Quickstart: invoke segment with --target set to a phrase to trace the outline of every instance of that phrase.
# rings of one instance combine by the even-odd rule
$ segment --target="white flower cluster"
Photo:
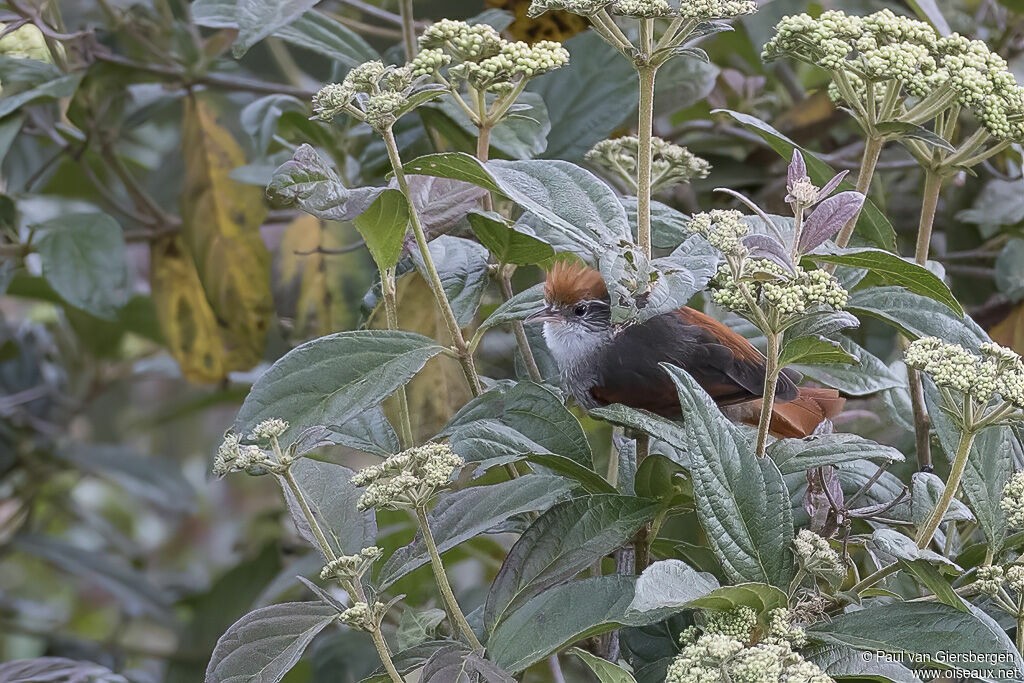
[[[362,469],[352,477],[352,485],[367,488],[356,504],[361,511],[371,508],[402,509],[425,505],[441,488],[447,485],[453,473],[465,464],[447,445],[431,443],[389,457],[381,464]]]
[[[347,556],[341,556],[325,565],[320,574],[321,579],[326,581],[335,578],[345,582],[358,581],[383,554],[383,550],[375,546],[371,546],[361,550],[358,554]]]
[[[898,82],[911,97],[922,98],[948,91],[946,106],[956,101],[972,110],[991,135],[1004,140],[1024,141],[1024,90],[1017,84],[1004,59],[991,51],[985,43],[955,34],[940,38],[928,23],[896,15],[886,9],[864,17],[851,16],[839,11],[825,11],[817,20],[806,14],[785,17],[777,24],[775,36],[764,46],[763,58],[768,59],[790,56],[831,71],[841,71],[859,102],[866,102],[866,83]],[[850,93],[834,81],[828,90],[835,101],[847,100]],[[885,87],[875,87],[876,104],[885,98]]]
[[[777,608],[769,612],[768,627],[762,641],[780,645],[786,644],[795,649],[806,644],[807,640],[805,630],[794,623],[793,614],[788,608]]]
[[[501,94],[511,91],[524,82],[565,65],[569,60],[569,53],[558,42],[540,41],[532,45],[521,41],[512,42],[504,40],[494,28],[485,24],[469,24],[465,22],[444,19],[428,27],[418,40],[423,51],[410,64],[414,75],[439,74],[441,67],[449,66],[448,76],[456,82],[465,81],[475,88]]]
[[[381,131],[389,127],[399,118],[413,108],[410,98],[417,90],[418,80],[422,75],[415,64],[408,64],[402,67],[388,66],[379,61],[372,61],[361,64],[349,71],[342,83],[326,84],[312,99],[315,119],[330,120],[343,112],[367,123],[376,130]],[[438,88],[436,95],[440,96],[443,92]],[[418,99],[418,104],[426,100]]]
[[[688,230],[706,238],[711,245],[726,255],[742,255],[747,252],[741,241],[749,231],[749,227],[743,220],[743,214],[736,210],[716,210],[694,214],[687,225]]]
[[[795,266],[795,273],[790,273],[776,263],[763,259],[751,259],[746,262],[746,271],[743,283],[755,302],[765,305],[783,319],[804,313],[818,306],[826,306],[835,310],[842,310],[848,302],[848,293],[834,276],[823,270],[806,270],[799,266]],[[749,312],[748,304],[729,266],[724,263],[712,281],[713,290],[712,297],[716,304],[740,313]]]
[[[975,576],[975,586],[981,594],[990,595],[995,595],[1002,586],[1005,580],[1003,568],[997,565],[985,565],[977,568]]]
[[[788,644],[763,642],[747,647],[741,641],[726,635],[703,634],[694,643],[684,647],[667,669],[665,683],[797,683],[835,683],[833,679],[792,649]]]
[[[378,629],[387,609],[386,605],[380,602],[376,602],[371,606],[365,602],[356,602],[349,608],[342,612],[339,618],[341,622],[356,630],[368,631],[372,632]]]
[[[1006,582],[1012,589],[1018,593],[1024,593],[1024,565],[1020,564],[1012,564],[1005,567],[1004,571],[1004,575]]]
[[[707,178],[712,166],[704,159],[693,154],[686,148],[669,142],[658,137],[652,137],[652,152],[651,183],[652,191],[657,191],[681,182],[688,182],[694,178]],[[604,140],[596,144],[585,156],[586,160],[620,175],[628,181],[635,184],[640,142],[636,136],[623,136],[618,138]]]
[[[805,176],[797,179],[794,183],[787,185],[788,200],[806,207],[813,205],[818,199],[820,188],[814,185],[809,177]]]
[[[994,343],[985,343],[980,347],[981,355],[974,354],[957,344],[950,344],[934,337],[923,337],[910,344],[905,354],[905,361],[908,366],[929,374],[937,385],[950,388],[969,395],[985,404],[997,395],[1019,408],[1024,406],[1024,363],[1019,356],[1011,350]]]
[[[726,611],[704,612],[704,619],[703,633],[708,634],[727,636],[746,643],[750,641],[751,634],[757,623],[757,613],[752,607],[742,605]]]
[[[241,444],[241,435],[230,433],[226,434],[215,455],[213,467],[213,473],[220,477],[233,472],[245,471],[251,474],[279,473],[285,470],[293,463],[295,458],[289,453],[282,453],[277,443],[277,438],[289,428],[288,422],[274,418],[258,423],[249,438],[258,441],[269,441],[272,448],[268,452],[256,444]]]
[[[1001,510],[1006,514],[1008,525],[1017,528],[1024,528],[1024,472],[1015,472],[1004,486],[1000,503]]]
[[[810,574],[826,577],[844,573],[844,567],[840,555],[834,550],[826,539],[810,530],[804,529],[799,532],[793,541],[793,547],[799,565]]]
[[[723,19],[753,13],[757,8],[754,0],[683,0],[677,9],[665,0],[533,0],[527,15],[533,18],[551,10],[562,10],[585,16],[589,16],[606,9],[613,14],[643,18],[652,18],[674,16],[680,16],[700,20]]]

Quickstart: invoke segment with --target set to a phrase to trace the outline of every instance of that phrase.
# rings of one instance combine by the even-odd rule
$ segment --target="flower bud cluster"
[[[794,623],[794,614],[787,608],[776,608],[769,613],[768,626],[766,633],[761,641],[779,645],[787,644],[794,649],[805,645],[807,640],[805,630]]]
[[[750,641],[752,632],[757,624],[757,614],[755,610],[748,606],[741,605],[726,611],[712,611],[704,613],[705,619],[703,630],[705,634],[721,635],[730,637],[745,643]]]
[[[810,574],[825,577],[835,576],[844,572],[843,562],[839,554],[834,550],[826,539],[810,530],[804,529],[799,532],[793,541],[793,548],[800,567]]]
[[[792,183],[787,185],[787,201],[798,204],[803,207],[808,207],[817,202],[820,190],[821,189],[815,186],[809,177],[804,176]]]
[[[777,682],[834,683],[834,680],[785,644],[763,642],[746,648],[740,641],[725,635],[703,634],[692,644],[685,646],[668,667],[665,683],[772,683]]]
[[[365,602],[356,602],[349,608],[342,612],[339,618],[341,622],[354,629],[371,632],[377,630],[387,610],[387,606],[380,602],[375,602],[372,606]]]
[[[0,54],[11,57],[49,62],[53,61],[51,54],[43,34],[36,25],[28,23],[12,31],[0,39]],[[6,24],[0,23],[0,30],[6,29]]]
[[[743,214],[736,210],[716,210],[695,214],[691,218],[687,226],[689,230],[706,238],[711,245],[726,255],[742,255],[747,252],[741,241],[749,231],[749,227],[743,220]]]
[[[1006,514],[1008,525],[1017,528],[1024,528],[1024,472],[1015,472],[1004,486],[1000,503],[1001,510]]]
[[[431,443],[388,457],[383,463],[359,470],[352,478],[353,485],[367,488],[356,504],[359,510],[372,508],[401,509],[425,505],[442,488],[447,485],[453,473],[465,464],[447,445]]]
[[[421,84],[423,65],[427,62],[407,64],[401,67],[386,65],[379,61],[370,61],[353,68],[341,83],[326,84],[313,98],[314,119],[329,120],[344,112],[367,123],[377,131],[388,129],[398,118],[415,108],[410,96],[424,89]],[[437,89],[436,96],[441,96],[442,90],[437,86],[431,86]],[[426,101],[419,97],[415,103]]]
[[[737,282],[729,265],[723,264],[712,281],[713,290],[712,297],[716,304],[740,313],[749,313],[749,305],[740,287],[746,287],[754,301],[771,309],[782,319],[805,313],[815,307],[826,306],[836,310],[842,310],[848,302],[848,293],[834,276],[823,270],[805,270],[799,266],[794,266],[795,273],[790,273],[777,263],[764,259],[751,259],[746,262],[745,276],[741,282]]]
[[[1010,564],[1004,568],[1004,575],[1007,585],[1019,594],[1024,593],[1024,565],[1020,564]]]
[[[1003,568],[997,565],[985,565],[977,568],[975,576],[975,587],[983,594],[991,596],[999,592],[1005,580]]]
[[[256,426],[249,438],[257,442],[269,443],[269,451],[256,444],[241,444],[242,436],[234,433],[228,433],[218,448],[214,459],[213,472],[220,477],[230,473],[243,471],[255,475],[284,472],[296,459],[290,452],[282,452],[277,442],[278,437],[288,429],[289,425],[286,421],[274,418],[263,421]]]
[[[986,404],[997,395],[1019,408],[1024,407],[1024,363],[1018,355],[1011,350],[993,343],[985,343],[980,347],[981,355],[977,355],[956,344],[950,344],[934,337],[923,337],[910,344],[905,354],[905,361],[908,366],[929,374],[937,385],[971,395],[976,400]]]
[[[1003,140],[1024,140],[1024,89],[1018,86],[1004,59],[990,50],[983,41],[971,40],[957,34],[940,38],[928,23],[898,16],[886,9],[864,17],[850,16],[840,11],[826,11],[817,20],[806,14],[785,17],[776,25],[776,33],[764,48],[763,57],[769,60],[786,55],[841,74],[853,92],[834,81],[828,90],[835,101],[847,101],[852,93],[859,102],[846,102],[854,106],[867,100],[867,83],[897,82],[908,95],[918,98],[949,92],[945,107],[956,102],[973,111],[990,135]],[[885,88],[875,87],[876,105],[885,99]]]
[[[669,142],[657,137],[652,137],[652,184],[652,191],[657,191],[682,182],[688,182],[694,178],[705,178],[710,174],[711,166],[706,160],[693,154],[686,148]],[[635,136],[624,136],[599,142],[586,154],[586,160],[621,176],[628,181],[635,183],[639,150],[639,139]]]
[[[326,581],[335,578],[345,582],[354,582],[359,580],[383,554],[383,550],[375,546],[371,546],[361,550],[358,554],[347,556],[341,556],[325,565],[320,574],[321,579]]]
[[[550,10],[562,10],[585,16],[589,16],[606,9],[613,14],[632,17],[649,18],[680,16],[700,20],[723,19],[756,12],[756,3],[752,0],[688,0],[677,3],[670,3],[665,0],[533,0],[527,14],[531,17],[536,17]]]
[[[526,81],[563,66],[569,62],[569,55],[559,42],[540,41],[532,45],[521,41],[513,42],[504,40],[495,29],[485,24],[469,24],[465,22],[444,19],[428,27],[420,37],[419,44],[423,50],[410,64],[414,75],[440,75],[441,68],[448,66],[448,77],[455,82],[466,82],[474,88],[500,94],[508,93]]]

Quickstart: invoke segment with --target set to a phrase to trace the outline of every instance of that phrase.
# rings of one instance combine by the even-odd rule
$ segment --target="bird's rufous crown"
[[[545,297],[549,303],[564,306],[587,300],[600,300],[607,297],[607,291],[606,286],[599,272],[580,263],[568,261],[559,261],[548,271],[544,289]]]

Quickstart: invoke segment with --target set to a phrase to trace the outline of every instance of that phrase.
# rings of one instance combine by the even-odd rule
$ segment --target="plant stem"
[[[416,28],[413,13],[413,0],[399,0],[399,5],[402,24],[402,31],[403,43],[407,61],[413,60],[417,53]]]
[[[856,190],[862,194],[867,195],[884,142],[881,137],[869,137],[866,141],[857,180]],[[839,247],[847,247],[855,229],[861,210],[859,209],[843,227],[837,236],[836,243]]]
[[[386,315],[387,330],[399,330],[395,282],[395,267],[380,271],[382,286],[382,294]],[[406,449],[411,448],[414,444],[408,400],[405,386],[401,386],[396,393],[399,415],[399,433],[401,448]]]
[[[854,593],[859,593],[869,588],[883,579],[899,570],[899,563],[894,563],[879,569],[866,577],[852,587],[849,592]]]
[[[976,434],[974,430],[962,431],[956,454],[951,465],[951,470],[944,490],[927,522],[920,528],[916,539],[918,547],[924,549],[929,545],[935,532],[940,525],[950,505],[958,490]]]
[[[450,614],[454,615],[458,628],[474,650],[484,649],[482,645],[466,619],[453,593],[426,517],[425,509],[417,505],[415,511],[419,527],[428,550],[434,575],[443,599],[448,608]]]
[[[481,122],[478,128],[478,133],[476,151],[477,158],[482,162],[486,162],[489,158],[489,140],[492,127],[491,122],[485,118],[485,113],[481,111]],[[484,211],[489,211],[493,210],[493,198],[489,191],[483,196],[481,204]],[[522,327],[520,322],[520,328]]]
[[[427,273],[427,282],[431,289],[452,340],[455,352],[461,364],[472,394],[477,397],[482,391],[472,355],[469,350],[460,327],[445,293],[435,265],[429,251],[428,244],[415,206],[412,200],[408,181],[404,172],[392,128],[388,127],[383,132],[383,137],[399,188],[405,197],[413,232]]]
[[[651,182],[652,148],[654,93],[656,69],[651,66],[642,66],[638,68],[639,82],[639,102],[637,184],[637,205],[638,243],[646,258],[651,259]]]
[[[765,330],[767,342],[766,365],[764,387],[764,392],[762,400],[762,408],[759,421],[756,454],[758,458],[765,458],[768,435],[772,414],[779,372],[778,364],[781,347],[782,334]]]
[[[512,327],[519,351],[531,380],[537,383],[542,383],[543,379],[530,346],[524,325],[521,320],[513,320]],[[503,297],[506,302],[513,297],[511,282],[511,275],[506,267],[502,266],[499,280]]]
[[[403,679],[394,664],[392,659],[386,642],[384,639],[379,627],[369,632],[372,638],[380,659],[393,683],[403,683]]]
[[[289,469],[285,469],[281,477],[286,483],[297,502],[315,539],[320,547],[321,552],[329,562],[333,562],[337,557],[313,514],[303,493],[298,485]]]
[[[919,371],[908,369],[908,380],[914,420],[918,467],[922,470],[930,469],[932,465],[930,442],[930,421],[925,404],[923,385]],[[934,169],[926,169],[922,208],[915,251],[915,261],[918,265],[926,266],[930,242],[939,195],[943,181],[941,175]]]
[[[1019,608],[1019,612],[1018,612],[1015,638],[1015,642],[1018,652],[1024,655],[1024,614],[1020,610],[1024,609],[1020,607],[1020,601],[1018,602]]]

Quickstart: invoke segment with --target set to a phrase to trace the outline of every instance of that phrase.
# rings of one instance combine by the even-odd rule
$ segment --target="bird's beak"
[[[550,306],[545,306],[545,307],[531,314],[524,319],[524,322],[529,323],[539,323],[560,321],[562,317],[559,311]]]

